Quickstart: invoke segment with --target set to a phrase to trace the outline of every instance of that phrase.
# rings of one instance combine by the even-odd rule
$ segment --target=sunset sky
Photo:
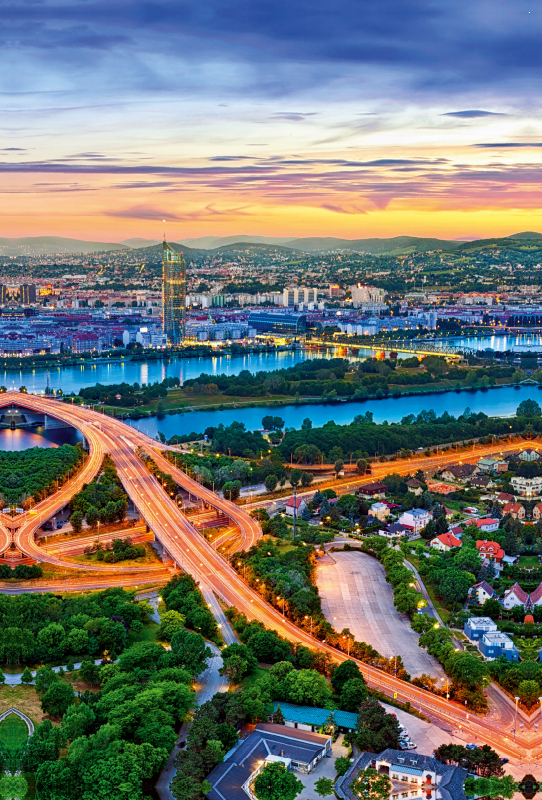
[[[171,241],[206,235],[339,236],[348,238],[403,235],[473,238],[542,229],[540,103],[542,5],[524,0],[301,0],[189,0],[137,2],[130,0],[4,0],[1,4],[1,236],[59,235],[113,242],[132,237],[160,238],[164,216]]]

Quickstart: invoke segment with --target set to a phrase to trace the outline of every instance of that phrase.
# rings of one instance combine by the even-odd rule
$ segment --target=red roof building
[[[431,547],[442,552],[446,552],[454,548],[463,546],[461,540],[456,538],[451,532],[447,532],[436,537],[431,542]]]
[[[498,543],[496,542],[485,540],[477,540],[476,545],[481,559],[487,558],[488,559],[494,559],[496,563],[500,563],[504,555],[504,551]]]

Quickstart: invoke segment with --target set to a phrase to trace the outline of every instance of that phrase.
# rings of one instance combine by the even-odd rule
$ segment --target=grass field
[[[248,675],[242,680],[241,685],[242,689],[246,689],[252,686],[261,678],[268,674],[268,668],[258,667],[252,673]]]
[[[29,733],[26,723],[17,715],[13,713],[0,722],[0,739],[9,749],[16,749],[24,743],[28,737]]]
[[[538,556],[534,555],[522,555],[519,559],[518,566],[526,568],[536,568],[540,566],[540,562]]]
[[[118,568],[122,567],[148,565],[162,563],[155,549],[148,543],[135,543],[145,548],[145,555],[136,559],[129,559],[118,562]],[[96,552],[89,555],[83,554],[65,558],[82,563],[99,564],[112,567],[117,565],[109,564],[104,561],[98,561]]]
[[[36,724],[41,723],[45,717],[41,709],[40,700],[35,688],[31,686],[15,685],[17,686],[0,686],[0,714],[14,707],[24,713]]]

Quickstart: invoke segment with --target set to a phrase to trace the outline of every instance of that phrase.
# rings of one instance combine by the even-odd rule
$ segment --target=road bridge
[[[14,533],[16,544],[24,553],[44,560],[43,551],[34,542],[34,533],[41,520],[53,514],[59,503],[66,504],[67,496],[98,470],[104,454],[109,453],[115,464],[124,488],[144,519],[175,563],[201,583],[203,591],[211,590],[229,605],[234,605],[250,619],[258,620],[289,640],[325,652],[335,661],[347,661],[348,655],[323,641],[319,641],[280,613],[247,584],[231,565],[218,554],[187,519],[174,501],[148,471],[135,451],[140,446],[146,449],[160,467],[166,464],[170,473],[171,466],[158,451],[167,448],[118,420],[102,416],[93,411],[43,397],[7,392],[0,396],[0,407],[15,402],[36,411],[41,411],[69,422],[88,438],[90,450],[89,457],[80,473],[56,494],[64,496],[59,499],[54,495],[42,502],[36,514],[26,514]],[[542,738],[534,729],[517,734],[513,740],[511,733],[486,718],[476,716],[450,701],[413,686],[358,660],[358,665],[368,683],[386,694],[408,702],[447,726],[460,727],[479,741],[486,742],[508,756],[532,760],[542,755]],[[247,544],[254,543],[261,535],[260,525],[241,508],[220,497],[191,479],[179,470],[174,476],[195,494],[230,518],[243,533]],[[94,585],[100,585],[106,576],[102,565]],[[65,564],[60,557],[47,554],[47,561]],[[2,524],[3,534],[7,539],[8,531]]]

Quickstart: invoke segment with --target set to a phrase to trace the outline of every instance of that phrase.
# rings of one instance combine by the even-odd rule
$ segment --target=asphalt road
[[[338,631],[348,627],[357,640],[369,643],[384,656],[402,655],[404,666],[413,678],[425,673],[441,678],[445,675],[440,663],[418,645],[418,635],[410,628],[410,620],[406,614],[399,614],[393,604],[393,594],[391,586],[386,582],[384,569],[377,560],[364,553],[350,551],[330,553],[325,559],[336,563],[318,564],[317,583],[325,616]]]

